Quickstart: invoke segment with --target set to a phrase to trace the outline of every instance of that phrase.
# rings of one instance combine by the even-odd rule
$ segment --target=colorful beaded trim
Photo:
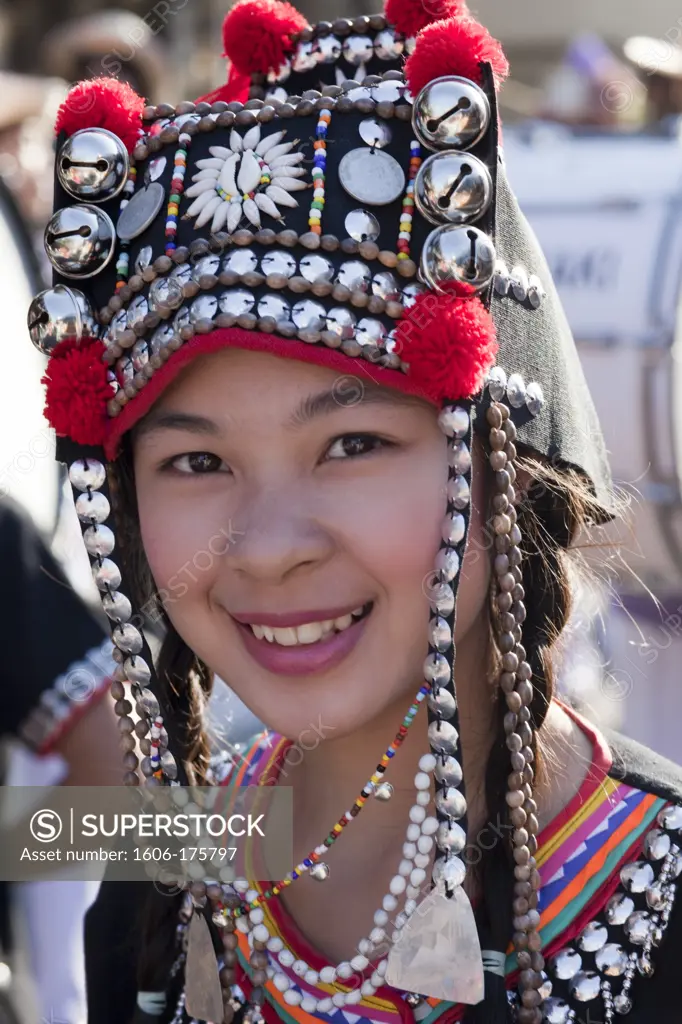
[[[166,239],[165,253],[170,256],[176,248],[176,240],[180,201],[184,190],[184,182],[187,166],[187,157],[189,148],[191,144],[191,135],[181,131],[178,140],[178,148],[175,153],[173,178],[171,184],[171,193],[169,197],[165,235]]]
[[[117,293],[127,282],[129,274],[129,260],[128,243],[122,241],[116,266],[117,276],[115,288]],[[119,208],[120,215],[128,204],[135,190],[137,174],[137,168],[131,163]]]
[[[408,181],[402,207],[400,226],[400,231],[397,242],[398,260],[406,260],[410,258],[410,246],[414,208],[414,196],[416,176],[422,163],[420,143],[413,140],[410,144],[411,154]]]
[[[308,222],[311,232],[317,235],[322,235],[321,223],[323,210],[325,203],[325,185],[327,152],[326,145],[327,130],[331,120],[331,111],[323,110],[320,114],[316,131],[314,166],[312,174],[314,188],[313,199],[310,209]]]

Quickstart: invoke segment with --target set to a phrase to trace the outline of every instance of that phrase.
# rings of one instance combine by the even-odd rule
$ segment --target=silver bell
[[[413,127],[418,138],[430,149],[442,149],[451,148],[467,150],[479,141],[487,129],[490,122],[490,105],[485,93],[476,85],[468,79],[453,76],[435,79],[419,93],[413,105]]]
[[[59,274],[66,278],[81,279],[89,278],[101,272],[111,259],[116,248],[116,232],[110,217],[102,210],[88,204],[62,208],[54,214],[45,230],[44,243],[48,258]]]
[[[84,337],[97,337],[97,326],[91,306],[82,292],[61,285],[39,292],[30,305],[27,320],[31,341],[40,352],[49,356],[57,344],[67,339],[78,341]]]
[[[489,237],[476,228],[446,225],[431,232],[424,244],[421,261],[421,271],[423,278],[430,288],[437,291],[443,291],[442,285],[455,284],[457,292],[462,295],[473,295],[485,289],[492,280],[495,263],[495,249]]]
[[[476,157],[452,152],[433,154],[420,166],[415,185],[415,200],[420,211],[431,223],[440,224],[446,222],[457,224],[470,223],[478,219],[485,213],[492,199],[492,180],[487,167]]]
[[[120,193],[126,183],[129,167],[129,159],[126,147],[117,136],[107,130],[87,128],[76,132],[62,145],[57,161],[57,175],[62,188],[74,198],[94,202],[102,202],[113,198]]]
[[[325,881],[329,878],[330,872],[329,866],[323,862],[318,862],[310,869],[310,874],[312,878],[318,881]]]

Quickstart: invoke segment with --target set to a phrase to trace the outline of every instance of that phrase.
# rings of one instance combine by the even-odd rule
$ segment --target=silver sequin
[[[135,372],[140,372],[149,360],[149,352],[146,340],[140,338],[134,345],[131,350],[131,358]]]
[[[405,308],[409,308],[413,306],[418,296],[425,293],[428,290],[425,285],[418,282],[410,282],[402,291],[401,300]]]
[[[428,736],[430,745],[437,751],[453,756],[457,754],[459,736],[457,730],[448,722],[441,722],[433,721],[428,727]]]
[[[199,282],[202,275],[218,275],[220,268],[220,256],[216,254],[207,254],[196,261],[193,265],[191,271],[191,275],[194,281]]]
[[[503,401],[506,393],[507,383],[507,374],[501,367],[495,366],[490,370],[487,380],[488,389],[492,400],[496,402]]]
[[[356,67],[368,63],[372,58],[374,54],[373,44],[371,38],[367,35],[350,35],[344,41],[342,48],[343,56],[347,62]]]
[[[372,276],[370,268],[364,263],[357,260],[344,262],[339,269],[336,279],[337,282],[353,291],[359,290],[368,291]]]
[[[374,275],[372,282],[372,293],[380,297],[386,301],[398,301],[400,294],[400,288],[396,278],[390,271],[383,271]]]
[[[523,266],[518,265],[512,268],[510,276],[510,286],[511,292],[516,300],[520,302],[525,301],[528,295],[529,280],[527,272]]]
[[[246,289],[237,288],[233,289],[228,289],[222,292],[218,301],[219,307],[221,312],[238,316],[252,311],[255,305],[255,297],[251,292]]]
[[[540,414],[544,406],[544,396],[541,386],[536,382],[531,382],[526,389],[526,405],[531,415],[535,417]]]
[[[453,856],[448,858],[437,858],[434,864],[432,877],[435,883],[444,882],[448,888],[455,888],[462,885],[464,881],[466,873],[466,869],[464,863],[457,857]]]
[[[361,137],[368,145],[379,149],[383,148],[391,143],[392,133],[388,123],[374,118],[367,118],[361,122],[358,129]]]
[[[149,666],[145,660],[137,655],[128,659],[124,663],[124,670],[128,680],[141,686],[145,686],[151,681],[151,671]]]
[[[193,324],[204,319],[213,319],[218,310],[218,298],[214,295],[203,294],[195,298],[190,307],[190,318]]]
[[[427,701],[429,708],[435,713],[440,713],[442,719],[448,721],[454,717],[457,707],[455,699],[451,693],[446,688],[441,688],[437,693],[428,695]],[[451,673],[448,667],[448,676]]]
[[[312,41],[304,42],[298,44],[292,63],[293,69],[298,72],[304,72],[314,70],[318,62],[317,51]]]
[[[123,652],[129,654],[137,654],[141,652],[143,645],[143,641],[142,636],[137,628],[126,622],[121,628],[114,629],[112,636],[114,644]]]
[[[327,64],[337,62],[340,56],[342,50],[342,46],[338,38],[331,34],[327,36],[318,38],[315,44],[315,49],[318,61]]]
[[[184,300],[182,285],[177,278],[169,277],[158,278],[152,283],[149,293],[149,298],[150,306],[154,309],[175,309],[179,307]]]
[[[102,598],[102,606],[107,616],[114,621],[128,622],[132,615],[132,608],[130,600],[124,595],[116,590],[106,594]]]
[[[175,333],[174,328],[169,324],[161,324],[154,332],[150,340],[150,345],[152,354],[157,354],[161,349],[167,345]]]
[[[470,417],[468,411],[462,407],[458,406],[444,408],[439,414],[438,423],[441,430],[447,437],[461,439],[468,433],[470,422]]]
[[[109,502],[103,493],[95,491],[89,493],[81,494],[76,500],[75,505],[76,511],[81,522],[103,524],[109,517],[111,511]]]
[[[620,875],[621,881],[627,891],[634,894],[643,893],[653,884],[655,877],[654,870],[651,864],[643,861],[638,861],[625,865],[621,870]]]
[[[447,621],[441,617],[437,616],[429,622],[428,636],[430,645],[438,651],[442,653],[448,650],[452,644],[452,632]]]
[[[670,831],[682,831],[682,806],[672,806],[663,809],[659,814],[657,819],[660,826]]]
[[[300,273],[307,281],[313,284],[333,281],[334,267],[330,260],[323,256],[315,254],[305,256],[301,261],[300,266]]]
[[[644,945],[649,937],[652,925],[649,913],[646,911],[634,911],[628,918],[624,925],[624,929],[631,943],[638,946]]]
[[[536,275],[530,274],[528,282],[528,293],[527,297],[530,304],[533,309],[538,309],[542,304],[546,297],[546,292],[540,278]]]
[[[277,274],[290,278],[296,273],[297,267],[296,259],[290,252],[275,249],[267,252],[261,259],[261,270],[264,275]]]
[[[303,299],[296,303],[292,311],[292,316],[294,323],[299,330],[323,330],[326,319],[326,311],[323,305],[310,299]]]
[[[612,925],[623,925],[628,918],[634,911],[635,905],[631,897],[623,893],[616,893],[608,902],[604,911],[607,922]]]
[[[543,1008],[544,1020],[548,1024],[568,1024],[571,1020],[571,1008],[563,999],[552,997],[545,1001]]]
[[[654,861],[659,861],[666,857],[670,851],[671,845],[671,840],[669,835],[662,831],[657,829],[653,829],[647,834],[644,845],[644,851],[649,860]]]
[[[189,310],[185,305],[175,315],[172,322],[174,331],[178,333],[183,327],[188,326],[191,322]]]
[[[351,238],[358,242],[367,241],[376,241],[380,233],[380,225],[378,220],[374,215],[367,211],[360,209],[349,212],[345,219],[345,228]]]
[[[334,307],[327,312],[326,321],[326,329],[335,333],[344,340],[351,340],[354,336],[356,321],[356,317],[350,310],[345,307]]]
[[[455,441],[448,446],[448,465],[452,468],[459,474],[466,474],[470,472],[472,464],[471,454],[467,445],[464,441]]]
[[[133,299],[128,308],[127,313],[127,325],[131,328],[142,321],[149,311],[148,303],[145,296],[139,295]]]
[[[380,83],[372,88],[372,96],[375,102],[391,102],[395,103],[399,101],[404,97],[407,90],[405,83],[398,80],[387,80]]]
[[[179,281],[183,284],[191,280],[192,276],[192,265],[189,263],[175,265],[170,272],[169,277]]]
[[[470,499],[470,487],[465,477],[461,476],[456,476],[448,481],[447,490],[448,500],[452,502],[456,509],[462,510],[468,506]]]
[[[89,555],[93,557],[101,556],[105,557],[111,554],[115,547],[115,538],[112,530],[105,525],[100,525],[96,527],[88,527],[83,533],[83,538],[86,549]]]
[[[374,49],[377,57],[382,60],[386,61],[393,60],[400,56],[404,49],[404,42],[391,27],[377,33],[375,38]]]
[[[99,490],[103,485],[106,478],[106,471],[104,466],[100,461],[92,459],[80,459],[69,466],[69,479],[72,485],[81,491],[85,492],[89,488],[92,490]]]
[[[577,942],[580,949],[585,952],[595,952],[603,947],[608,940],[608,930],[604,925],[599,922],[593,921],[588,924],[581,934]]]
[[[92,572],[94,581],[98,589],[105,592],[110,589],[115,590],[121,585],[122,577],[119,567],[110,559],[104,558],[99,562],[95,562],[92,566]]]
[[[460,559],[457,551],[452,548],[441,548],[437,554],[436,559],[436,568],[445,582],[450,582],[457,576],[460,566]]]
[[[522,407],[526,401],[526,391],[525,384],[522,377],[518,374],[512,374],[509,378],[507,384],[507,395],[509,402],[512,407],[517,409]]]
[[[150,266],[153,258],[153,251],[151,245],[147,245],[141,248],[135,260],[134,269],[136,274],[141,274],[143,270]]]
[[[443,814],[451,817],[456,820],[462,818],[466,813],[466,803],[465,799],[460,791],[453,787],[449,787],[436,794],[435,802],[437,810]],[[441,723],[441,731],[447,727],[450,723]]]
[[[362,318],[358,323],[356,329],[355,337],[358,342],[363,345],[373,345],[377,346],[381,344],[387,333],[387,328],[381,321],[370,318]]]
[[[436,840],[439,850],[455,853],[461,852],[466,847],[466,835],[463,829],[455,822],[449,822],[440,824],[436,835]]]
[[[619,944],[610,943],[603,946],[595,955],[595,962],[598,969],[604,974],[608,976],[621,976],[625,971],[628,964],[628,957],[626,953]]]
[[[463,777],[462,767],[456,757],[449,755],[444,758],[438,755],[435,771],[435,778],[440,782],[445,784],[450,787],[456,787],[460,785]]]
[[[601,989],[601,980],[598,973],[591,971],[584,971],[577,974],[571,981],[569,987],[572,996],[579,1002],[588,1002],[594,1000],[599,996]]]
[[[424,677],[427,682],[434,684],[440,687],[444,686],[449,682],[451,673],[449,662],[442,654],[436,653],[432,653],[425,659],[423,667]]]
[[[240,274],[245,274],[255,270],[258,265],[258,258],[253,250],[246,248],[240,248],[232,251],[224,258],[223,269],[229,271]]]
[[[288,321],[291,317],[291,309],[289,303],[279,295],[268,294],[260,299],[257,306],[257,312],[259,317],[271,317],[278,321]]]
[[[459,513],[454,513],[446,517],[443,523],[442,536],[447,543],[454,544],[458,544],[462,542],[466,533],[466,523],[464,517]]]
[[[564,949],[557,954],[552,960],[550,964],[552,971],[557,978],[563,980],[570,980],[581,970],[582,964],[582,958],[576,950],[572,949]]]
[[[428,588],[428,595],[429,601],[433,609],[441,615],[446,617],[453,613],[455,602],[454,594],[451,586],[445,583],[438,583]]]

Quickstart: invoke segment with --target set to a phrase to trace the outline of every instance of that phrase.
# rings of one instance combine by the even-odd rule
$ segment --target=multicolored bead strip
[[[410,247],[414,209],[415,204],[414,200],[415,182],[420,167],[422,163],[421,148],[419,142],[413,140],[410,144],[411,155],[407,186],[403,202],[400,223],[400,231],[397,244],[398,254],[398,260],[406,260],[410,258]]]
[[[283,879],[248,902],[244,902],[241,907],[227,909],[216,905],[216,910],[221,911],[232,917],[239,917],[245,915],[262,903],[279,895],[281,891],[314,867],[325,853],[337,840],[345,828],[360,812],[368,799],[382,783],[382,777],[388,765],[402,744],[423,702],[431,691],[429,684],[424,683],[416,695],[402,722],[395,737],[384,753],[371,777],[365,785],[351,807],[333,826],[323,843],[314,850]]]
[[[326,141],[328,129],[331,119],[331,112],[326,109],[320,112],[316,133],[314,164],[312,175],[314,188],[313,199],[310,209],[308,222],[311,232],[318,235],[322,234],[321,220],[325,202],[325,181],[326,173],[327,145]]]
[[[127,282],[129,274],[129,255],[127,242],[122,242],[116,266],[117,277],[115,288],[117,293]],[[120,215],[128,204],[135,190],[137,175],[137,168],[131,163],[119,208]]]
[[[166,240],[165,247],[166,255],[171,256],[176,248],[176,241],[180,202],[184,189],[184,183],[187,167],[187,158],[192,137],[185,132],[181,132],[178,139],[178,146],[174,158],[174,168],[168,205],[165,235]]]

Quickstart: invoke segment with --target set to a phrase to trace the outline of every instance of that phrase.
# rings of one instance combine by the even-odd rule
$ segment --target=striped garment
[[[641,791],[610,777],[611,755],[602,735],[570,709],[565,708],[587,735],[593,746],[593,760],[580,789],[566,808],[539,835],[537,861],[542,881],[539,909],[544,953],[547,958],[570,941],[603,907],[618,885],[620,867],[640,854],[644,836],[667,801]],[[414,1024],[414,1014],[401,993],[388,987],[350,1007],[313,1015],[285,1002],[283,995],[270,980],[266,986],[267,1002],[262,1011],[267,1024],[280,1020],[290,1024],[313,1024],[314,1020],[335,1024],[400,1024]],[[272,784],[276,781],[290,742],[267,732],[256,738],[224,784],[230,789],[237,786]],[[294,955],[305,960],[313,970],[319,971],[326,963],[307,943],[276,898],[262,903],[269,932],[281,938]],[[428,1015],[421,1007],[420,1024],[451,1024],[462,1019],[463,1007],[430,998]],[[295,990],[320,998],[345,990],[341,983],[310,985],[273,957],[271,965],[288,976]],[[251,986],[245,970],[250,954],[247,936],[238,931],[238,985],[247,997]],[[516,968],[515,956],[510,950],[506,967],[508,988],[514,986]],[[263,891],[257,882],[252,884],[257,891]]]

